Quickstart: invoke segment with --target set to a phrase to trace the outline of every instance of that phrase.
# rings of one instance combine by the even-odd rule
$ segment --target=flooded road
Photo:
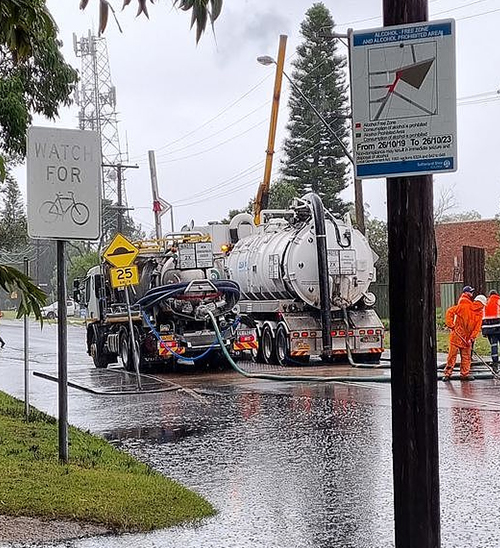
[[[175,382],[191,389],[119,396],[94,395],[70,388],[69,394],[69,419],[72,424],[90,430],[203,495],[213,503],[220,513],[202,524],[146,534],[74,540],[55,545],[74,548],[155,547],[240,547],[383,548],[393,546],[392,478],[390,384],[373,383],[293,383],[243,379],[230,371],[212,375],[175,376]],[[439,384],[442,547],[500,547],[498,511],[500,504],[500,481],[498,470],[500,447],[500,382],[480,379],[472,383],[455,382]],[[69,327],[69,379],[99,391],[131,385],[130,376],[118,367],[105,371],[95,370],[85,352],[83,327]],[[0,389],[19,397],[23,397],[22,323],[3,322],[1,328],[8,345],[0,354]],[[31,328],[32,370],[56,373],[56,325],[47,325],[41,334],[37,326]],[[53,415],[57,414],[57,384],[31,375],[33,405]],[[159,387],[168,379],[156,372]]]

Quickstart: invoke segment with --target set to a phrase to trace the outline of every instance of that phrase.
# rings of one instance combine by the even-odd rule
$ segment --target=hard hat
[[[468,286],[468,285],[463,287],[463,292],[466,293],[472,293],[476,290],[470,286]]]
[[[490,289],[489,296],[495,295],[498,295],[498,292],[496,290],[492,289],[491,291]]]
[[[480,302],[485,306],[487,301],[486,297],[483,295],[479,295],[475,297],[474,301],[478,301]]]

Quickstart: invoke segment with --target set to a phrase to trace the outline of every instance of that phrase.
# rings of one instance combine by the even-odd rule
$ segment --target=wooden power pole
[[[436,335],[435,328],[435,250],[432,175],[389,178],[387,183],[390,303],[393,451],[395,538],[395,548],[438,548],[440,544],[439,463],[438,452]],[[384,26],[421,22],[428,19],[427,0],[383,0]]]

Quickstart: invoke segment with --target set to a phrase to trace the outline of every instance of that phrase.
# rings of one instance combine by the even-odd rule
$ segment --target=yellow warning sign
[[[123,287],[130,285],[135,285],[139,284],[139,278],[138,269],[137,265],[130,265],[132,266],[112,268],[110,270],[111,287],[116,288]]]
[[[126,267],[131,265],[135,259],[139,251],[138,251],[137,247],[121,234],[118,233],[103,254],[104,258],[111,264],[116,267]]]

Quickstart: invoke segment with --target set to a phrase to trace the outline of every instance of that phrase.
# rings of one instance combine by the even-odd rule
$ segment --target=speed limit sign
[[[139,277],[137,264],[124,267],[112,268],[110,270],[111,281],[111,285],[113,288],[117,288],[126,286],[131,285],[135,285],[139,284]]]

